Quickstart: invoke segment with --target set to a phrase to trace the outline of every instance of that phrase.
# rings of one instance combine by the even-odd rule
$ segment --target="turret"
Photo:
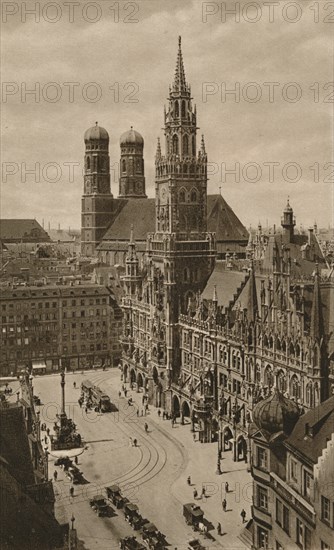
[[[120,139],[121,156],[120,163],[119,194],[119,198],[147,198],[145,191],[144,160],[143,156],[144,140],[142,136],[131,127],[131,129],[123,134]]]
[[[291,207],[289,202],[289,198],[288,198],[286,207],[285,208],[283,212],[283,215],[281,219],[281,224],[283,228],[283,235],[286,243],[292,243],[294,234],[294,228],[296,224],[295,216],[294,216],[292,207]]]

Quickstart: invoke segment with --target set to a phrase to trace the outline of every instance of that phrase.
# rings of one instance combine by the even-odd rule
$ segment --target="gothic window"
[[[184,280],[185,282],[189,282],[190,280],[190,273],[189,268],[186,267],[184,270]]]
[[[300,384],[296,375],[293,375],[290,381],[290,396],[296,398],[294,399],[298,399],[300,396]]]
[[[311,407],[313,406],[313,399],[312,384],[310,383],[309,382],[306,388],[306,404]]]
[[[277,376],[277,386],[278,390],[282,393],[285,393],[287,389],[286,378],[285,373],[282,371],[280,371]]]
[[[86,165],[88,170],[90,170],[90,159],[91,158],[87,157]]]
[[[184,203],[186,199],[185,198],[185,191],[182,189],[181,188],[179,195],[179,201],[183,203]]]
[[[126,171],[126,162],[124,158],[122,161],[122,172],[125,173]]]
[[[188,166],[186,163],[183,167],[183,171],[185,175],[186,174],[188,173]]]
[[[179,115],[179,104],[177,100],[175,103],[175,117],[177,117],[178,119]]]
[[[172,144],[173,150],[173,154],[178,154],[178,138],[175,134],[173,137]]]
[[[197,191],[193,189],[191,192],[191,202],[197,202]]]
[[[183,155],[187,156],[189,152],[189,142],[188,135],[184,135],[183,138]]]
[[[194,164],[191,164],[190,167],[190,173],[193,174],[195,170],[195,168]]]
[[[139,159],[137,159],[136,166],[136,172],[139,173],[141,172],[141,160]]]
[[[195,140],[195,136],[193,136],[192,139],[192,155],[195,156],[196,156],[196,149]]]
[[[181,116],[184,117],[186,116],[186,104],[184,100],[182,101],[181,110]]]

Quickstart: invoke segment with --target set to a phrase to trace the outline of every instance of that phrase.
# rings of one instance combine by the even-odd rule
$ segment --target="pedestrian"
[[[189,476],[188,475],[187,480],[188,485],[191,485],[191,476]]]
[[[145,401],[145,396],[143,396],[142,399],[142,405],[144,405]]]
[[[143,418],[143,408],[141,411],[141,415]]]
[[[148,425],[149,424],[145,423],[144,427],[145,429],[146,434],[148,431]]]
[[[221,537],[222,531],[221,525],[219,522],[217,526],[217,531],[218,535],[220,535]]]
[[[224,498],[222,502],[223,511],[226,512],[227,504],[227,502],[225,498]]]
[[[47,435],[48,437],[50,433],[50,429],[48,427],[46,430]]]
[[[245,522],[246,514],[245,510],[243,508],[240,514],[240,515],[242,519],[242,523],[243,523]]]
[[[76,383],[74,380],[73,384],[73,388],[76,388]]]
[[[85,412],[87,415],[88,408],[87,410],[87,406],[85,406]]]
[[[119,398],[121,398],[121,391],[119,391],[118,394]]]
[[[124,389],[124,396],[127,397],[127,389]]]
[[[225,485],[225,492],[228,493],[229,491],[229,484],[226,480]]]
[[[193,493],[194,499],[197,499],[198,495],[198,493],[196,489],[197,488],[194,488]]]
[[[74,489],[71,485],[70,490],[70,496],[73,497],[74,495]]]
[[[158,415],[159,419],[161,415],[161,412],[159,408],[158,410]]]
[[[206,495],[206,491],[204,485],[202,488],[202,497],[205,497]]]
[[[74,459],[76,465],[78,465],[78,458],[76,455]]]
[[[164,421],[165,419],[165,411],[163,411],[163,416],[162,417]]]
[[[139,416],[139,409],[137,409],[137,414],[136,412],[138,418]]]
[[[46,434],[44,438],[45,444],[49,443],[48,442],[48,440]]]
[[[137,447],[137,440],[135,437],[133,441],[134,447]]]
[[[57,481],[57,477],[58,475],[57,471],[54,471],[53,478],[54,476],[54,481]]]
[[[194,431],[193,436],[193,441],[196,442],[196,434]]]

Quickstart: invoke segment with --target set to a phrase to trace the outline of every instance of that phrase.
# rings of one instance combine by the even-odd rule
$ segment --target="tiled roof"
[[[333,396],[299,418],[291,434],[284,443],[291,449],[297,451],[315,464],[326,446],[328,440],[332,437],[334,422],[334,396]],[[311,431],[314,434],[311,436]]]
[[[28,242],[45,242],[50,240],[49,235],[35,219],[2,219],[0,222],[0,237],[6,244],[7,241],[18,241],[22,240]]]
[[[325,262],[324,258],[318,243],[313,234],[312,239],[312,245],[314,248],[314,254],[315,256],[314,261],[303,259],[302,254],[302,247],[307,245],[308,239],[306,235],[294,235],[292,243],[286,243],[281,233],[269,237],[268,245],[266,249],[262,265],[263,269],[272,269],[274,255],[276,249],[280,253],[282,246],[289,248],[291,261],[291,276],[308,276],[312,275],[315,269],[315,263],[324,264]]]
[[[100,248],[104,249],[105,241],[128,241],[129,239],[131,225],[133,224],[134,228],[134,239],[137,241],[145,241],[148,233],[155,231],[155,199],[150,198],[148,199],[137,199],[117,200],[118,208],[119,212],[115,219],[110,225],[103,238],[102,244]],[[207,209],[208,231],[215,232],[217,241],[238,241],[247,243],[248,239],[248,232],[237,217],[231,208],[226,202],[221,195],[208,195],[207,200]]]
[[[207,200],[207,215],[208,231],[215,232],[217,241],[248,241],[248,232],[234,212],[221,195],[208,195]]]
[[[212,300],[215,285],[216,287],[217,297],[219,306],[227,307],[239,291],[249,273],[232,271],[227,271],[221,262],[216,262],[215,267],[210,277],[202,294],[202,299]]]

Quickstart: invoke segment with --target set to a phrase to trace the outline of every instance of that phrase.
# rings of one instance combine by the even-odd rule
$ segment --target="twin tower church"
[[[225,257],[227,253],[244,256],[248,240],[248,232],[220,194],[207,196],[207,157],[203,135],[198,144],[196,106],[193,106],[190,85],[186,82],[181,47],[181,37],[179,43],[174,81],[169,90],[168,106],[164,113],[165,151],[163,155],[159,138],[155,158],[155,198],[151,199],[146,196],[144,158],[144,138],[132,128],[120,137],[120,172],[118,197],[114,199],[110,184],[109,133],[97,124],[86,131],[84,138],[85,146],[84,193],[82,199],[82,254],[87,257],[98,256],[102,262],[111,265],[125,262],[131,224],[139,255],[145,251],[148,233],[183,234],[184,240],[206,233],[215,233],[217,257]]]

